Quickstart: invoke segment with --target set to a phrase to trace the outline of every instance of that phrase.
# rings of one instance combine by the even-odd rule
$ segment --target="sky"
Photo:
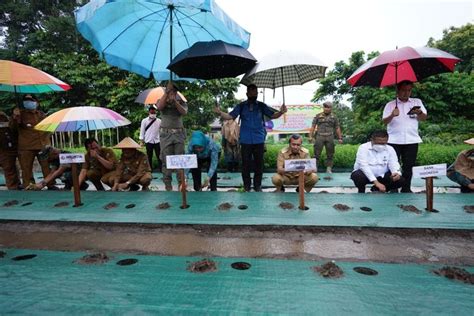
[[[412,46],[425,46],[431,36],[436,40],[442,39],[443,31],[452,26],[458,27],[474,21],[474,1],[397,0],[319,0],[216,0],[217,4],[236,22],[252,34],[248,50],[258,59],[274,51],[283,50],[300,51],[311,54],[326,63],[330,71],[336,62],[342,60],[347,61],[353,52],[361,50],[366,52],[391,50],[397,47]],[[285,101],[286,105],[310,103],[317,88],[316,81],[300,86],[285,87]],[[265,89],[265,102],[270,105],[282,105],[282,89],[276,89],[274,98],[273,90]],[[236,96],[240,99],[245,99],[245,87],[241,86]],[[263,92],[259,97],[263,102]]]

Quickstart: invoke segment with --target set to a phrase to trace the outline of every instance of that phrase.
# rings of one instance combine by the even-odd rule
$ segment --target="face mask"
[[[154,119],[156,118],[156,114],[149,114],[149,118]]]
[[[373,143],[372,147],[375,151],[380,152],[385,151],[386,149],[386,145],[374,144]]]
[[[30,110],[35,110],[37,106],[37,103],[34,101],[23,101],[23,105],[25,109]]]
[[[0,122],[0,128],[8,128],[9,127],[9,123],[7,122]]]

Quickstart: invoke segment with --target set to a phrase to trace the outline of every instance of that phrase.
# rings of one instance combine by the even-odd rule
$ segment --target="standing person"
[[[117,163],[116,155],[111,148],[101,147],[95,138],[89,138],[84,141],[84,145],[86,150],[85,161],[82,165],[81,171],[79,175],[79,186],[87,180],[90,180],[95,186],[97,191],[105,191],[101,180],[102,176],[111,171],[115,170]]]
[[[156,105],[150,105],[148,112],[149,112],[148,117],[143,119],[141,123],[140,134],[139,139],[141,145],[145,144],[147,156],[149,161],[150,168],[153,170],[153,165],[152,163],[153,153],[154,151],[157,158],[158,164],[158,171],[161,172],[162,168],[162,163],[160,157],[160,130],[161,120],[157,116],[157,109]]]
[[[171,155],[180,155],[185,153],[185,144],[186,134],[183,122],[183,116],[187,114],[188,108],[187,103],[180,98],[178,94],[178,88],[173,82],[169,81],[163,97],[157,102],[157,108],[161,113],[160,139],[161,145],[161,155],[163,179],[166,191],[172,191],[172,170],[166,168],[166,156]],[[179,183],[182,179],[177,179]]]
[[[461,193],[474,193],[474,148],[470,148],[472,149],[465,150],[459,153],[454,163],[448,168],[447,173],[447,177],[461,186]],[[474,137],[465,141],[463,141],[467,144],[474,145]]]
[[[370,191],[389,192],[398,192],[398,188],[402,186],[405,178],[401,177],[400,166],[395,150],[391,146],[387,146],[388,136],[387,131],[381,130],[372,133],[370,141],[359,146],[354,166],[354,170],[351,174],[351,178],[358,189],[358,193],[365,193],[365,186],[371,182],[373,185]]]
[[[298,134],[293,134],[289,139],[289,146],[281,150],[278,155],[277,162],[277,173],[272,178],[272,182],[276,188],[276,192],[284,192],[285,190],[284,185],[296,185],[299,181],[299,172],[289,172],[285,171],[285,160],[302,159],[310,159],[309,151],[306,148],[302,147],[302,137]],[[305,171],[304,176],[304,188],[306,192],[310,192],[319,179],[316,173],[312,171]]]
[[[51,144],[50,137],[50,133],[39,131],[34,129],[34,126],[47,116],[39,109],[39,102],[32,94],[26,94],[23,99],[23,104],[22,108],[15,108],[13,111],[13,118],[10,126],[14,129],[18,131],[18,147],[19,161],[22,171],[22,176],[23,186],[26,188],[33,181],[34,184],[33,169],[33,165],[35,157],[37,158],[42,170],[43,178],[46,178],[50,172],[50,169],[47,160],[38,160],[38,154],[42,149]],[[53,188],[54,182],[46,184],[51,188]]]
[[[16,162],[18,155],[18,136],[17,131],[10,128],[9,125],[10,120],[8,116],[4,112],[0,112],[0,166],[4,171],[6,185],[9,190],[17,190],[21,188],[20,183],[19,174],[17,169]]]
[[[263,171],[264,146],[266,135],[264,116],[275,119],[286,113],[287,109],[285,105],[281,106],[280,111],[276,112],[263,102],[257,101],[258,91],[256,85],[251,84],[247,86],[247,100],[235,106],[233,110],[229,113],[223,112],[217,105],[215,111],[225,120],[232,120],[240,115],[241,126],[240,133],[240,139],[242,162],[242,177],[245,191],[248,192],[251,190],[251,182],[250,171],[253,159],[255,165],[254,172],[253,187],[256,192],[262,192],[261,186]]]
[[[196,154],[198,164],[197,168],[190,169],[192,174],[194,190],[196,191],[200,191],[204,188],[210,185],[211,191],[217,191],[217,167],[219,160],[221,150],[220,146],[202,132],[200,131],[194,131],[191,136],[191,137],[186,154]],[[201,179],[201,171],[203,167],[206,167],[207,176],[202,184]],[[189,169],[185,171],[188,173]]]
[[[386,104],[383,113],[383,121],[387,126],[388,136],[389,134],[388,144],[394,148],[402,165],[402,174],[405,179],[405,182],[401,189],[401,192],[412,193],[411,189],[412,169],[415,165],[418,151],[418,144],[422,142],[418,132],[419,121],[423,121],[427,119],[427,111],[420,99],[414,98],[410,98],[412,92],[413,84],[411,81],[403,81],[397,84],[397,99]]]
[[[333,103],[329,101],[323,103],[323,113],[320,113],[315,116],[312,122],[312,126],[310,129],[310,141],[315,137],[314,148],[314,153],[317,163],[319,163],[319,159],[324,146],[326,149],[326,154],[327,158],[326,163],[326,173],[332,173],[334,152],[335,152],[334,136],[334,132],[336,133],[339,143],[342,144],[343,140],[339,122],[337,118],[332,112]]]
[[[222,125],[221,133],[222,137],[222,146],[224,153],[224,159],[228,172],[233,172],[238,170],[239,163],[241,154],[240,153],[239,137],[240,131],[240,127],[239,123],[235,120],[225,120]]]

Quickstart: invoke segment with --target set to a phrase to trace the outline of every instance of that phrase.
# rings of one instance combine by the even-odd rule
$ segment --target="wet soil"
[[[57,203],[53,206],[56,207],[64,207],[69,205],[69,202],[64,201],[62,202]]]
[[[5,207],[8,207],[16,205],[20,204],[19,203],[19,201],[15,200],[11,200],[6,202],[2,205]]]
[[[466,205],[462,208],[464,209],[466,213],[474,214],[474,205]]]
[[[110,258],[104,253],[96,253],[94,254],[90,254],[86,255],[79,259],[73,261],[74,263],[83,264],[102,264],[108,262]]]
[[[449,279],[452,279],[460,281],[464,283],[470,284],[474,284],[474,274],[471,273],[464,269],[455,267],[446,266],[438,270],[433,270],[434,273],[438,275],[443,276]]]
[[[172,206],[167,202],[163,202],[165,203],[161,203],[156,206],[156,209],[160,209],[161,210],[170,208]]]
[[[226,211],[232,208],[233,206],[234,205],[228,202],[226,202],[221,204],[216,208],[220,211]]]
[[[405,205],[401,204],[397,206],[404,211],[410,212],[418,214],[420,214],[423,212],[416,207],[412,205]]]
[[[343,270],[333,262],[332,261],[324,264],[320,266],[316,266],[312,267],[313,270],[323,277],[328,278],[339,278],[343,276]]]
[[[294,209],[295,207],[292,203],[286,202],[281,202],[279,205],[279,207],[285,210],[287,210]]]
[[[361,206],[363,207],[360,207],[361,210],[366,212],[370,212],[373,210],[369,207]]]
[[[329,181],[333,180],[334,179],[330,176],[326,176],[324,177],[323,178],[323,179]]]
[[[187,270],[194,273],[200,273],[213,272],[217,271],[217,263],[209,259],[202,259],[202,260],[194,262],[192,262],[188,265]]]
[[[347,211],[351,209],[353,209],[349,206],[344,204],[337,203],[339,204],[335,204],[334,203],[333,208],[339,211]]]
[[[109,210],[117,207],[119,205],[115,202],[111,202],[111,203],[106,204],[104,207],[105,210]]]

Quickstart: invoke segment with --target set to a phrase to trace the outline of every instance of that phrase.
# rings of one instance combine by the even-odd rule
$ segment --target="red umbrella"
[[[448,53],[435,48],[423,47],[416,48],[408,47],[398,49],[384,52],[380,55],[370,60],[357,69],[347,80],[350,85],[354,87],[361,86],[383,87],[393,85],[405,80],[416,82],[432,75],[448,72],[452,72],[456,63],[460,61],[460,59]]]

